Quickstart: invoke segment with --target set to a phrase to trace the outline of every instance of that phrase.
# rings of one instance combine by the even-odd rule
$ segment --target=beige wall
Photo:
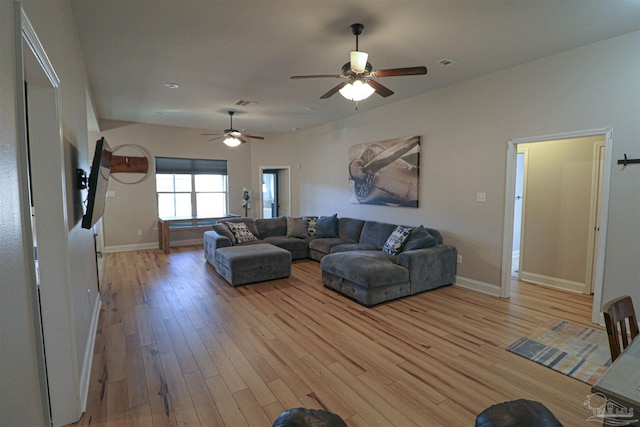
[[[636,32],[470,80],[372,111],[362,112],[338,122],[308,130],[299,135],[299,160],[305,173],[300,176],[300,214],[338,214],[410,224],[422,224],[440,229],[446,241],[456,246],[464,259],[458,270],[458,283],[473,287],[494,290],[500,286],[501,274],[507,141],[511,139],[612,127],[614,138],[612,164],[625,153],[639,155],[638,136],[640,132],[640,81],[636,78],[640,73],[640,33]],[[410,135],[423,136],[420,187],[420,208],[408,209],[350,204],[347,174],[347,156],[349,145]],[[640,260],[640,167],[629,166],[624,170],[612,165],[609,219],[603,301],[627,292],[640,302],[640,275],[637,265]],[[476,201],[476,192],[485,192],[488,200],[484,203]],[[345,102],[338,99],[329,102]]]
[[[604,144],[604,139],[600,136],[522,144],[518,145],[518,152],[526,152],[526,168],[524,200],[522,248],[520,254],[522,268],[520,273],[523,279],[576,291],[584,291],[587,278],[587,263],[589,247],[590,218],[593,166],[597,159],[595,148],[597,142]]]
[[[242,214],[242,187],[252,187],[252,153],[247,143],[231,150],[220,142],[207,142],[207,137],[199,135],[211,131],[176,127],[103,121],[100,134],[92,134],[94,140],[100,135],[105,137],[112,149],[125,144],[135,144],[144,148],[150,155],[150,172],[144,180],[135,184],[124,184],[112,179],[109,183],[108,191],[115,191],[116,197],[107,199],[103,221],[105,250],[120,250],[144,247],[157,247],[158,240],[157,223],[157,205],[154,174],[155,166],[153,157],[177,157],[227,160],[229,177],[229,205],[231,213]],[[191,240],[202,236],[202,231],[179,230],[172,233],[172,240]],[[138,237],[137,230],[142,230],[143,235]]]
[[[491,74],[308,130],[267,136],[265,141],[252,142],[247,156],[251,171],[239,167],[230,173],[232,208],[240,212],[239,192],[245,185],[254,192],[254,210],[249,214],[256,217],[255,194],[260,188],[259,166],[291,166],[293,215],[332,214],[408,224],[422,224],[440,229],[447,242],[456,246],[464,259],[458,270],[459,284],[493,292],[500,286],[507,141],[511,139],[610,127],[614,129],[613,163],[625,152],[632,155],[638,151],[640,104],[638,98],[640,63],[638,56],[629,54],[640,48],[640,33],[636,32]],[[348,149],[351,145],[411,135],[422,135],[420,207],[416,209],[351,204],[347,174]],[[640,281],[636,266],[640,257],[639,193],[637,184],[640,168],[628,167],[624,172],[614,165],[611,176],[609,230],[605,271],[604,301],[621,293],[637,294],[632,284]],[[110,198],[107,204],[107,237],[113,245],[155,243],[153,200],[144,199],[144,214],[125,214],[131,203],[119,204]],[[146,125],[131,125],[103,131],[113,146],[122,143],[140,143],[174,152],[179,151],[165,132]],[[190,155],[211,155],[219,146],[203,151],[198,130],[158,127],[185,135],[180,149]],[[144,241],[136,241],[135,228],[145,229]],[[486,192],[487,202],[476,202],[476,192]],[[143,197],[153,197],[153,186],[148,186]],[[139,190],[109,187],[136,194]],[[132,228],[126,221],[141,220]],[[328,102],[347,102],[338,98]],[[120,217],[114,219],[114,209]],[[223,153],[231,153],[222,146]]]

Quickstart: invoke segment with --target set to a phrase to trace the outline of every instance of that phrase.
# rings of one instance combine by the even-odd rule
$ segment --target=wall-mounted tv
[[[89,229],[102,217],[105,207],[107,189],[110,175],[112,156],[112,150],[103,136],[96,144],[94,155],[88,182],[88,191],[86,211],[82,220],[82,228]]]

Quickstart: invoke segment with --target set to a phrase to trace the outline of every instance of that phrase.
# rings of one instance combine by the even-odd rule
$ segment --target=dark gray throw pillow
[[[429,248],[438,244],[436,240],[421,224],[421,226],[414,228],[411,232],[402,249],[402,251],[407,251],[416,249],[420,249]]]
[[[307,238],[307,222],[305,219],[288,217],[287,220],[287,230],[286,237]]]
[[[217,223],[219,224],[214,224],[212,227],[214,231],[215,231],[222,236],[229,238],[229,239],[233,245],[237,242],[236,241],[235,237],[227,225],[223,223]]]
[[[324,216],[317,219],[316,224],[316,237],[321,238],[338,238],[338,223],[337,214],[333,215],[328,217]]]

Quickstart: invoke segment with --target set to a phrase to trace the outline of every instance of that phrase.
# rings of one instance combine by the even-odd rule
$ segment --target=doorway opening
[[[604,269],[606,227],[608,212],[608,192],[611,168],[612,138],[611,128],[519,139],[508,141],[505,205],[501,297],[509,298],[513,276],[516,270],[519,279],[557,287],[561,287],[586,294],[593,293],[592,321],[600,324],[600,310]],[[565,139],[579,142],[586,152],[582,161],[569,157],[562,169],[552,169],[551,156],[548,164],[542,163],[538,157],[536,161],[540,167],[533,168],[527,149],[539,151],[546,146],[557,150]],[[574,185],[574,170],[578,164],[583,174],[583,204],[587,207],[579,213],[568,213],[562,209],[549,209],[546,205],[555,202],[570,206],[574,205],[575,191],[557,181],[548,183],[546,188],[536,189],[538,195],[534,198],[536,181],[529,182],[528,176],[553,175],[563,177],[565,183]],[[567,236],[554,245],[545,246],[545,236],[531,230],[537,227],[542,227],[542,233],[556,237],[553,233],[562,232]],[[545,267],[552,266],[555,270],[543,270],[538,267],[550,253],[538,252],[546,247],[549,252],[558,251],[546,262]],[[571,231],[576,222],[582,222],[581,234]],[[576,235],[583,241],[579,248],[575,243]],[[554,214],[544,217],[545,210]],[[585,165],[584,157],[590,159]],[[517,190],[521,183],[522,191]],[[522,213],[518,216],[518,207]]]
[[[274,218],[280,216],[291,216],[290,201],[290,167],[286,166],[282,167],[260,167],[261,185],[261,218]]]

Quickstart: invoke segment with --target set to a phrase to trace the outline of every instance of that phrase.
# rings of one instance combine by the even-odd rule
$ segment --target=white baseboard
[[[529,272],[523,271],[520,274],[520,280],[526,281],[540,285],[569,291],[579,293],[583,293],[585,289],[585,283],[576,282],[552,277]]]
[[[456,281],[455,285],[464,288],[472,290],[493,296],[500,297],[501,293],[501,289],[500,286],[479,281],[460,276],[456,276]]]
[[[152,243],[147,243],[126,245],[106,246],[102,249],[104,253],[118,252],[139,250],[158,249],[160,245],[156,242]]]
[[[93,357],[96,335],[98,324],[101,305],[101,299],[99,294],[95,302],[90,326],[89,330],[89,334],[86,347],[85,346],[84,359],[82,365],[82,369],[79,387],[79,393],[81,404],[81,412],[84,413],[86,409],[91,372]]]
[[[152,243],[148,243],[136,244],[125,245],[105,246],[103,249],[103,253],[108,253],[130,251],[141,250],[158,249],[160,245],[156,242]],[[189,239],[173,241],[170,242],[170,247],[196,245],[203,244],[203,238],[196,238],[194,239]]]

